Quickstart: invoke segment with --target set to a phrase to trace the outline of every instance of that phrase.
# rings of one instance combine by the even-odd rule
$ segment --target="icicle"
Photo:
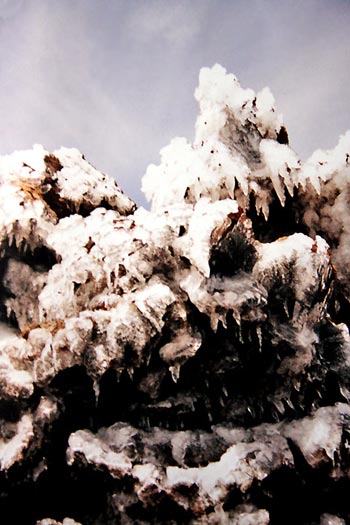
[[[220,315],[218,319],[219,322],[220,320],[223,326],[223,328],[227,329],[227,323],[226,316],[224,315]]]
[[[248,406],[247,409],[248,412],[253,419],[255,419],[256,415],[254,408],[250,406]]]
[[[260,200],[259,203],[257,197],[256,199],[255,207],[258,215],[261,213],[262,213],[265,219],[265,221],[268,221],[269,215],[269,206],[267,200]]]
[[[285,401],[287,405],[287,406],[293,410],[295,410],[295,408],[291,400],[289,400],[291,399],[287,397],[286,396]]]
[[[179,364],[176,365],[168,367],[171,374],[172,378],[174,382],[174,383],[178,383],[177,382],[180,376],[180,368],[181,368]]]
[[[149,354],[146,356],[145,361],[146,366],[149,367],[149,366],[151,359],[152,355],[150,351]]]
[[[257,339],[258,337],[259,352],[262,352],[262,331],[260,326],[259,325],[256,329]]]
[[[96,380],[94,380],[93,383],[93,388],[95,395],[95,404],[97,407],[99,398],[100,393],[100,389],[99,382]]]
[[[285,408],[282,401],[280,400],[274,400],[273,403],[275,407],[279,414],[281,414],[283,416],[285,412]]]
[[[28,252],[32,255],[34,254],[35,246],[33,241],[29,240],[27,243],[26,248],[27,252]]]
[[[348,403],[350,400],[350,393],[348,389],[342,385],[339,384],[339,390],[341,394]]]
[[[235,176],[235,178],[241,189],[244,195],[247,196],[249,191],[249,189],[247,177],[248,174],[244,173],[242,177],[240,174],[240,172],[238,169]]]
[[[16,233],[14,238],[15,240],[15,245],[17,249],[20,249],[21,244],[22,240],[22,237]]]
[[[316,388],[315,391],[315,393],[319,399],[322,399],[322,394],[320,390]]]
[[[301,386],[301,382],[298,380],[294,380],[293,382],[293,386],[296,391],[299,392],[300,392]]]
[[[288,182],[287,184],[286,179],[284,179],[285,185],[290,196],[293,197],[294,191],[294,185]]]
[[[277,411],[274,407],[275,406],[271,406],[270,409],[271,416],[272,418],[275,422],[279,422],[280,420],[278,409]]]
[[[239,312],[234,310],[233,308],[232,312],[232,316],[235,321],[240,328],[241,325],[241,317]]]
[[[240,343],[243,344],[244,344],[244,340],[242,332],[242,328],[240,324],[239,326],[238,331],[238,338]]]
[[[321,190],[320,179],[318,175],[313,173],[311,174],[313,175],[308,174],[307,178],[310,183],[315,190],[318,196],[319,194],[320,196]],[[304,186],[305,188],[305,183]]]
[[[8,234],[8,241],[9,247],[13,247],[15,237],[13,233],[12,232]]]
[[[218,328],[218,324],[219,320],[217,316],[215,315],[211,315],[210,318],[210,325],[213,332],[216,333]]]
[[[27,244],[24,238],[23,238],[21,242],[20,243],[19,248],[19,252],[22,254],[20,255],[24,255],[26,251],[27,245]]]
[[[279,177],[280,177],[279,173],[276,174],[271,171],[271,178],[272,184],[282,207],[284,207],[285,203],[285,195],[284,188],[282,185]]]

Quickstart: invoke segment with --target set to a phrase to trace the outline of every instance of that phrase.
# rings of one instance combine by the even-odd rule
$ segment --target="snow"
[[[274,280],[277,272],[285,265],[292,264],[295,268],[295,277],[293,283],[296,298],[302,305],[305,301],[310,288],[319,286],[321,272],[323,278],[321,284],[325,285],[329,270],[329,248],[327,242],[322,238],[317,236],[315,240],[301,233],[296,233],[287,237],[281,238],[274,242],[270,243],[263,243],[257,246],[259,259],[254,269],[253,273],[259,281],[263,275],[262,283],[268,288],[268,282]]]
[[[288,146],[279,144],[275,140],[282,123],[281,117],[275,111],[273,97],[267,87],[256,95],[251,89],[244,90],[234,76],[226,73],[225,69],[218,65],[211,68],[203,68],[200,73],[199,86],[196,90],[195,97],[199,102],[200,112],[196,125],[196,136],[192,146],[183,138],[173,139],[170,145],[161,150],[161,162],[160,166],[150,165],[142,182],[142,187],[148,199],[152,201],[152,211],[184,200],[193,204],[205,196],[214,202],[222,199],[236,197],[240,205],[246,205],[248,192],[252,190],[257,193],[262,180],[268,179],[272,181],[279,198],[284,204],[284,185],[291,194],[300,179],[292,178],[291,171],[300,168],[297,156]],[[267,210],[269,203],[263,200],[259,204],[259,209]],[[279,176],[284,180],[283,186],[279,180]],[[253,125],[256,131],[252,132]]]
[[[58,183],[60,187],[60,194],[62,198],[73,201],[76,205],[77,212],[82,200],[88,201],[93,207],[97,206],[103,201],[113,208],[117,208],[119,212],[124,215],[130,212],[135,207],[130,199],[122,192],[113,179],[97,170],[85,160],[81,153],[76,148],[61,148],[53,153],[60,161],[63,167],[57,174]]]
[[[177,137],[161,153],[161,165],[149,167],[143,181],[144,190],[152,202],[152,211],[138,210],[111,179],[91,166],[76,149],[62,148],[50,154],[40,146],[2,158],[0,166],[3,183],[0,187],[0,204],[5,212],[0,218],[0,231],[4,251],[9,244],[27,257],[35,247],[46,247],[57,262],[52,267],[33,270],[30,265],[14,258],[7,262],[4,283],[14,297],[6,299],[7,312],[14,314],[24,334],[29,326],[28,338],[24,345],[35,358],[33,362],[14,374],[17,384],[27,385],[31,377],[40,383],[49,380],[58,369],[80,363],[87,348],[97,362],[90,371],[96,381],[98,367],[103,372],[114,359],[122,367],[125,343],[130,342],[135,350],[137,363],[145,362],[149,341],[164,329],[164,316],[170,311],[178,324],[178,336],[172,333],[163,350],[163,356],[176,380],[182,363],[193,356],[200,346],[200,338],[183,327],[187,321],[184,303],[188,298],[199,311],[209,317],[213,329],[226,325],[230,315],[239,325],[243,319],[260,324],[265,321],[267,296],[278,273],[294,291],[297,302],[290,325],[274,335],[273,342],[292,333],[294,343],[305,350],[299,363],[288,363],[294,369],[304,369],[314,354],[305,347],[313,348],[318,341],[312,326],[323,314],[323,307],[318,302],[310,314],[305,311],[310,296],[327,289],[330,272],[329,241],[340,241],[334,252],[332,262],[339,266],[339,275],[347,279],[347,269],[342,264],[349,252],[350,224],[346,214],[348,169],[346,158],[350,134],[344,135],[333,152],[317,152],[303,167],[290,146],[276,142],[283,118],[275,111],[273,95],[266,87],[259,93],[241,87],[237,79],[217,65],[202,70],[195,95],[200,107],[194,144]],[[275,198],[285,205],[287,192],[292,196],[295,188],[311,194],[315,207],[305,206],[305,219],[327,233],[313,237],[299,233],[268,243],[256,242],[249,220],[244,218],[251,194],[255,194],[256,208],[268,217],[269,207]],[[211,275],[210,258],[219,241],[239,220],[244,226],[244,235],[256,250],[257,260],[251,273],[240,272],[234,277]],[[333,205],[318,204],[317,197],[327,191],[334,196]],[[93,346],[88,343],[94,328],[101,338]],[[285,276],[288,265],[293,267],[293,278]],[[6,367],[17,369],[14,361],[7,358]],[[175,302],[181,308],[184,314],[175,313]],[[255,329],[261,338],[261,326]]]
[[[228,216],[237,214],[239,210],[237,203],[233,200],[227,199],[213,203],[206,198],[201,198],[195,206],[191,217],[188,224],[187,233],[180,238],[176,243],[177,249],[182,248],[182,253],[187,256],[193,265],[206,277],[210,276],[209,258],[212,245],[211,240],[211,236],[215,228],[221,225]]]
[[[42,437],[42,427],[50,422],[55,416],[57,409],[57,405],[50,399],[43,397],[34,413],[25,412],[19,420],[15,423],[10,423],[3,421],[2,426],[2,432],[0,440],[0,469],[6,471],[15,464],[22,461],[30,445],[32,445],[33,440],[37,440],[40,444]],[[3,437],[9,434],[9,438]]]
[[[285,205],[285,188],[291,196],[293,194],[294,188],[298,186],[299,181],[297,175],[299,160],[296,154],[286,145],[280,144],[273,140],[263,139],[260,144],[260,150],[262,158],[266,166],[265,174],[267,172],[272,182],[275,191],[282,205]],[[293,176],[290,175],[293,171]]]
[[[18,331],[11,327],[6,324],[7,323],[0,322],[0,345],[1,345],[7,342],[15,341],[17,337],[18,333]]]
[[[322,515],[321,514],[320,525],[346,525],[345,521],[342,518],[326,513]]]
[[[333,151],[316,151],[304,165],[280,134],[283,124],[268,87],[258,93],[241,87],[237,79],[219,65],[202,69],[195,95],[200,107],[193,143],[177,137],[161,151],[160,165],[148,167],[142,183],[147,198],[152,201],[151,211],[139,208],[121,192],[115,181],[91,166],[77,149],[62,148],[50,154],[41,146],[0,158],[0,199],[1,315],[18,326],[18,330],[0,322],[0,391],[3,399],[29,403],[35,388],[44,391],[61,371],[79,365],[92,379],[97,399],[102,375],[108,370],[127,371],[136,394],[147,407],[136,428],[120,422],[95,434],[81,428],[69,437],[68,463],[80,462],[109,471],[114,478],[133,477],[138,498],[147,505],[147,490],[152,484],[172,497],[180,486],[199,488],[192,502],[182,495],[184,509],[200,508],[220,515],[220,507],[233,486],[246,493],[254,480],[261,481],[275,469],[294,464],[287,440],[293,441],[313,468],[324,462],[332,464],[341,452],[343,429],[349,415],[347,404],[317,408],[312,405],[306,417],[248,429],[234,427],[236,419],[265,417],[264,400],[271,420],[275,406],[277,422],[289,413],[306,410],[300,397],[309,389],[315,373],[316,383],[325,380],[324,354],[337,342],[332,372],[347,377],[350,360],[349,329],[344,319],[336,325],[326,304],[336,284],[342,291],[342,300],[350,299],[350,196],[350,131],[341,137]],[[36,431],[52,420],[55,409],[47,401],[35,411],[23,410],[11,429],[14,437],[0,440],[1,469],[6,470],[23,460],[30,446],[38,446]],[[249,363],[264,363],[255,373],[266,399],[230,398],[236,386],[223,382],[214,390],[219,399],[211,400],[208,385],[182,385],[186,363],[198,357],[204,382],[221,382],[221,374],[236,378],[238,366],[246,366],[244,351]],[[182,413],[190,417],[200,399],[209,421],[217,401],[222,424],[205,431],[157,428],[147,413],[171,413],[171,426],[183,428]],[[266,511],[246,508],[231,523],[268,523]],[[214,355],[219,343],[223,370],[205,370],[205,351]],[[193,466],[186,465],[186,451],[199,450],[205,459]],[[290,234],[288,224],[276,224],[286,207],[295,228]],[[213,458],[207,452],[219,444],[225,448]],[[349,393],[345,379],[338,389],[345,399]],[[289,234],[276,239],[275,226]],[[262,353],[269,353],[270,367],[266,369]],[[139,438],[143,445],[141,453],[133,443]],[[160,397],[163,387],[175,395]],[[336,523],[336,518],[323,515],[322,520]],[[255,416],[254,405],[262,412]]]
[[[99,440],[93,436],[90,432],[82,430],[71,435],[68,442],[69,447],[67,457],[69,465],[74,461],[74,454],[76,450],[83,454],[88,463],[97,463],[99,467],[107,466],[113,477],[117,478],[131,472],[132,465],[130,460],[122,453],[116,453],[108,449],[104,449]]]
[[[239,325],[241,321],[241,314],[249,304],[250,320],[265,318],[260,308],[265,306],[267,297],[266,289],[248,275],[240,274],[232,279],[219,278],[213,277],[209,279],[205,279],[199,273],[192,270],[184,275],[180,283],[181,287],[188,295],[191,301],[202,313],[206,313],[210,317],[212,329],[216,332],[219,321],[226,327],[226,315],[229,311]]]
[[[1,321],[0,326],[0,389],[5,396],[16,397],[23,396],[30,396],[33,392],[33,375],[27,370],[25,370],[21,363],[29,353],[28,345],[26,341],[21,338],[17,330],[11,328],[5,325]]]
[[[330,460],[334,462],[336,453],[340,453],[339,449],[341,445],[344,420],[350,416],[350,409],[348,405],[337,403],[335,411],[333,407],[321,407],[313,416],[307,417],[300,421],[291,422],[283,432],[286,437],[293,440],[299,448],[307,462],[313,467],[320,462]]]
[[[35,144],[32,149],[28,150],[16,151],[8,155],[4,155],[0,157],[0,179],[4,183],[18,182],[18,179],[39,182],[41,178],[41,174],[45,169],[44,157],[49,153],[41,146],[43,145]]]
[[[23,449],[27,448],[31,439],[34,437],[34,431],[32,421],[29,415],[24,415],[18,423],[17,423],[14,437],[8,442],[0,441],[0,464],[2,470],[7,470],[17,461],[22,457]]]
[[[70,518],[64,518],[62,522],[59,522],[53,519],[49,518],[45,518],[38,521],[37,520],[36,525],[83,525]]]

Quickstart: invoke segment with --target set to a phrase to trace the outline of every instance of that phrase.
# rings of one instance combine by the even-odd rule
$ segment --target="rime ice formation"
[[[0,158],[0,385],[1,401],[0,466],[2,515],[24,524],[205,524],[264,525],[271,524],[338,525],[350,521],[349,489],[350,383],[350,276],[348,263],[350,247],[350,131],[342,137],[333,151],[316,151],[304,165],[288,144],[288,135],[267,88],[258,93],[241,88],[238,80],[219,66],[202,69],[195,96],[201,108],[193,144],[178,138],[161,151],[161,165],[149,167],[143,181],[143,190],[152,203],[152,210],[138,209],[110,178],[93,168],[77,150],[63,148],[50,154],[40,146]]]

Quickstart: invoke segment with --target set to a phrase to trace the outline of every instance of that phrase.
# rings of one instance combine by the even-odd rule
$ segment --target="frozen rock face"
[[[242,89],[237,79],[219,66],[202,70],[195,95],[200,107],[194,143],[178,138],[161,151],[161,165],[149,167],[142,184],[153,210],[137,209],[112,179],[94,169],[78,151],[63,148],[50,154],[40,146],[0,158],[0,404],[1,414],[0,453],[1,503],[6,523],[159,524],[215,524],[258,525],[346,523],[350,520],[349,482],[350,388],[350,276],[347,263],[350,238],[348,213],[350,189],[350,132],[343,136],[334,151],[318,151],[303,165],[288,144],[288,135],[267,87],[259,93]]]

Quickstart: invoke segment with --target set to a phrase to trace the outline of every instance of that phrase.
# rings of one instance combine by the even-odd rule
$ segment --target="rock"
[[[13,509],[12,522],[50,524],[176,524],[223,523],[239,525],[345,523],[350,517],[347,495],[349,487],[350,371],[348,236],[350,133],[345,134],[332,152],[317,151],[304,165],[288,144],[288,134],[268,88],[257,94],[241,87],[237,79],[219,66],[203,69],[195,95],[200,107],[194,143],[175,138],[161,153],[161,164],[149,166],[142,185],[153,211],[138,208],[110,178],[93,168],[77,150],[61,149],[50,154],[40,146],[0,158],[0,406],[1,426],[0,449],[3,515],[27,493],[24,507]]]

